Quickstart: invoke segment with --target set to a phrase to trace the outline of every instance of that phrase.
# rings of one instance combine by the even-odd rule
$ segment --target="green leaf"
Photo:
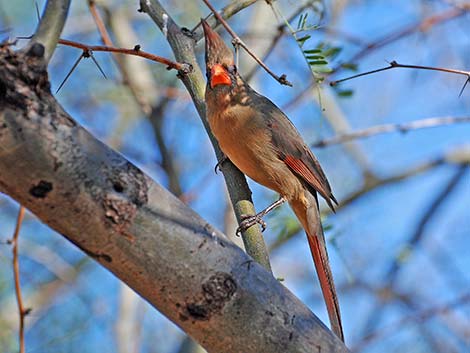
[[[297,43],[298,41],[300,45],[303,45],[305,41],[307,41],[310,37],[311,39],[311,35],[306,35],[300,38],[297,38]]]
[[[300,25],[302,20],[303,14],[300,14],[299,19],[297,25],[297,30],[300,29]]]
[[[325,59],[323,55],[306,55],[306,59],[309,60],[321,60]]]
[[[358,69],[358,68],[357,64],[351,63],[345,63],[341,64],[341,67],[345,69],[353,71],[357,71]]]
[[[306,54],[318,54],[322,53],[322,50],[320,49],[310,49],[302,51]]]
[[[301,28],[304,29],[306,25],[306,21],[308,16],[308,12],[306,12],[303,19]]]
[[[354,94],[353,90],[349,89],[345,90],[337,90],[337,92],[336,92],[339,97],[345,97],[343,98],[350,97]]]
[[[332,68],[331,68],[326,65],[318,65],[316,66],[312,66],[312,68],[313,72],[318,73],[328,73],[332,72]]]
[[[323,55],[326,57],[334,57],[338,55],[341,52],[342,48],[338,47],[331,47],[324,50],[323,51]]]
[[[308,62],[310,63],[308,64],[313,65],[328,65],[328,62],[325,60],[313,60]]]

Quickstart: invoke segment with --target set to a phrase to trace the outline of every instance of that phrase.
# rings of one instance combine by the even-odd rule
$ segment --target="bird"
[[[233,53],[223,40],[206,21],[201,19],[205,37],[205,58],[207,82],[205,94],[206,114],[209,125],[223,153],[237,168],[254,181],[280,194],[289,204],[305,231],[327,309],[332,331],[344,342],[344,337],[339,304],[327,253],[326,244],[320,217],[317,193],[321,195],[332,210],[337,201],[333,195],[329,182],[318,161],[288,117],[268,98],[258,93],[245,82],[237,70]]]

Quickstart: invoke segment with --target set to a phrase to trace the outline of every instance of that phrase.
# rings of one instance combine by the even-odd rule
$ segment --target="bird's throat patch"
[[[228,72],[223,66],[219,64],[215,64],[212,68],[211,70],[210,83],[211,88],[213,88],[217,86],[218,85],[231,85],[231,80],[230,76]]]

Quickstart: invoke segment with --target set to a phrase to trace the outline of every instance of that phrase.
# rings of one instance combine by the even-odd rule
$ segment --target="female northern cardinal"
[[[207,108],[207,115],[210,126],[224,153],[241,171],[255,181],[279,193],[289,203],[306,232],[314,262],[327,308],[332,329],[339,338],[344,340],[338,301],[328,258],[325,241],[318,208],[317,191],[334,211],[333,202],[337,204],[327,179],[319,163],[287,116],[270,100],[254,91],[240,76],[237,72],[232,52],[206,22],[202,20],[206,42],[206,69],[208,80],[205,96]]]

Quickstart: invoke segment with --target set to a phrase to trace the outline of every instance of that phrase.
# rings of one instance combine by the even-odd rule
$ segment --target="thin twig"
[[[220,15],[226,20],[230,18],[239,12],[255,3],[255,2],[259,0],[240,0],[232,2],[226,6],[220,11]],[[204,37],[203,32],[201,26],[201,20],[196,25],[191,31],[193,38],[197,42]],[[217,18],[213,18],[216,16],[212,13],[206,16],[205,20],[212,28],[216,28],[218,26],[219,22]]]
[[[439,71],[443,72],[456,74],[461,75],[465,75],[467,78],[467,80],[470,79],[470,71],[467,71],[454,69],[435,67],[428,66],[416,65],[401,64],[395,61],[391,61],[389,66],[366,72],[358,74],[345,78],[333,81],[330,82],[330,86],[335,86],[340,83],[353,79],[364,76],[396,68],[403,68],[425,70]]]
[[[288,23],[290,22],[309,6],[311,5],[311,2],[307,2],[296,10],[289,18],[286,23],[283,23],[278,26],[277,33],[274,35],[268,48],[264,54],[262,61],[266,61],[273,51],[285,33],[285,29]],[[257,71],[260,66],[256,66],[247,74],[243,76],[249,82]]]
[[[88,45],[81,43],[69,40],[59,39],[58,43],[64,45],[81,49],[85,51],[96,51],[117,53],[142,57],[155,62],[161,63],[167,65],[168,69],[174,69],[186,74],[192,72],[192,66],[186,63],[181,63],[172,61],[166,58],[155,55],[141,50],[139,45],[137,45],[132,49],[103,46],[93,45]]]
[[[467,13],[470,8],[470,4],[464,4],[460,9],[453,9],[428,17],[417,23],[400,28],[377,39],[351,57],[335,67],[330,75],[339,71],[343,68],[343,63],[354,64],[360,59],[383,47],[413,34],[417,31],[428,31],[432,27],[458,17]],[[304,98],[310,93],[310,89],[315,85],[315,81],[312,81],[309,85],[302,90],[299,94],[283,106],[284,110],[291,108]]]
[[[90,11],[94,20],[103,42],[107,47],[112,47],[114,46],[110,37],[107,31],[103,20],[97,9],[95,0],[88,0],[88,3]]]
[[[269,69],[265,63],[255,54],[250,50],[247,46],[231,28],[218,12],[215,9],[208,0],[202,0],[213,13],[218,20],[225,28],[233,38],[232,42],[235,46],[239,46],[243,48],[259,65],[263,67],[263,69],[277,81],[282,85],[286,85],[292,87],[292,83],[288,81],[285,74],[279,76]]]
[[[349,59],[344,61],[347,63],[355,63],[359,60],[373,51],[383,47],[418,31],[426,32],[431,28],[439,24],[463,15],[470,10],[470,4],[466,4],[460,8],[455,8],[428,17],[422,20],[417,23],[406,26],[398,30],[385,35],[371,43],[366,47],[358,52]],[[342,67],[339,65],[333,69],[333,73],[337,71]]]
[[[24,330],[24,326],[25,316],[31,311],[24,307],[22,298],[20,280],[19,264],[18,249],[18,240],[21,227],[24,216],[25,210],[24,206],[20,206],[17,218],[16,226],[14,232],[12,240],[11,240],[13,256],[13,264],[14,276],[15,292],[16,296],[19,315],[19,337],[20,353],[25,353]]]
[[[131,74],[128,70],[129,68],[118,55],[114,54],[115,59],[119,69],[124,79],[124,83],[128,87],[136,101],[152,125],[154,133],[161,156],[161,166],[167,175],[169,182],[169,190],[178,197],[182,195],[183,189],[180,182],[172,152],[166,143],[162,131],[163,119],[165,110],[172,97],[167,96],[162,98],[158,104],[152,105],[148,104],[141,96],[132,83],[140,76],[133,74],[131,80]],[[113,43],[102,18],[97,8],[94,0],[88,0],[89,8],[96,24],[102,40],[105,45],[109,47],[114,47]]]
[[[423,119],[405,123],[379,125],[335,136],[331,138],[321,140],[311,145],[313,147],[323,147],[335,144],[348,142],[352,140],[365,138],[376,135],[392,132],[396,132],[405,133],[409,131],[446,125],[465,123],[470,123],[470,117],[455,117],[449,116],[447,117],[438,117]]]
[[[442,315],[447,313],[452,309],[470,302],[470,293],[464,293],[463,295],[447,303],[439,305],[438,306],[429,308],[417,313],[413,313],[382,328],[369,334],[365,335],[363,339],[357,344],[351,348],[352,352],[362,352],[367,345],[378,339],[383,338],[392,333],[396,333],[397,329],[401,329],[405,324],[415,322],[424,322],[428,319],[438,315]]]
[[[384,283],[387,283],[390,288],[394,287],[400,271],[408,261],[404,261],[404,255],[408,259],[416,248],[424,236],[426,227],[436,214],[439,209],[442,205],[450,196],[461,180],[464,180],[464,176],[468,169],[468,165],[463,164],[459,166],[456,172],[434,198],[418,223],[413,235],[403,245],[398,251],[392,260],[384,278]],[[375,308],[371,311],[361,332],[369,332],[374,327],[380,324],[384,313],[385,308],[382,303],[378,303]]]

